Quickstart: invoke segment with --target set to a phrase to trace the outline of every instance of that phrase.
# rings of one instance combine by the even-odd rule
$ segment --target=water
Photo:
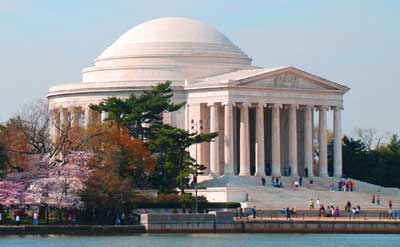
[[[95,247],[178,247],[182,246],[193,247],[234,247],[241,246],[256,247],[260,246],[267,247],[320,247],[318,246],[329,247],[347,246],[356,247],[376,247],[389,246],[394,247],[400,245],[400,235],[384,234],[170,234],[166,235],[146,234],[141,235],[127,236],[73,236],[57,235],[39,236],[33,235],[0,237],[0,247],[11,247]]]

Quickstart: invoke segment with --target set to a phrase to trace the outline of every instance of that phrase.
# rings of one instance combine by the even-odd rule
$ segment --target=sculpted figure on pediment
[[[298,88],[299,86],[299,80],[295,74],[288,73],[284,73],[275,77],[274,81],[275,87],[286,88]]]

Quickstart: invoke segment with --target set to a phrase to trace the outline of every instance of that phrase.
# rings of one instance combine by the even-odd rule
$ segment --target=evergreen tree
[[[172,112],[180,109],[185,103],[174,104],[171,99],[173,95],[170,81],[167,81],[151,88],[150,90],[146,90],[138,96],[132,94],[126,99],[115,97],[111,97],[97,105],[90,105],[90,108],[99,112],[105,111],[110,113],[109,119],[121,126],[126,127],[133,138],[148,139],[151,135],[152,128],[157,126],[162,125],[163,113],[166,112]]]
[[[179,187],[182,193],[184,193],[184,189],[188,184],[189,180],[189,176],[195,174],[197,169],[200,175],[205,168],[202,164],[196,164],[195,160],[190,155],[188,148],[192,145],[198,144],[204,142],[209,142],[219,135],[216,133],[210,133],[206,134],[192,133],[182,129],[172,127],[168,125],[162,125],[154,131],[155,138],[150,141],[149,145],[151,150],[158,158],[156,169],[153,175],[153,184],[161,192],[169,192]]]

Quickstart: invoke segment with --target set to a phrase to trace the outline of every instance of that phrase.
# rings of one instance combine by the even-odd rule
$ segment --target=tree
[[[112,223],[108,219],[113,217],[113,215],[123,212],[128,212],[133,209],[134,199],[136,194],[130,179],[121,177],[115,172],[102,168],[96,170],[90,177],[85,184],[85,190],[82,192],[81,197],[86,208],[93,212],[97,216],[96,218],[102,223]]]
[[[187,185],[189,176],[195,174],[196,169],[203,170],[204,166],[196,165],[194,161],[190,156],[188,148],[192,145],[204,142],[209,142],[219,135],[216,133],[210,133],[206,134],[198,133],[191,133],[187,131],[167,125],[164,125],[154,130],[154,134],[155,138],[150,140],[149,145],[152,152],[157,156],[158,160],[156,170],[154,173],[153,178],[154,185],[158,188],[160,192],[169,192],[179,186],[181,193],[184,193],[184,189]]]
[[[361,129],[363,128],[356,128],[354,129],[355,137],[363,142],[368,150],[372,150],[375,146],[379,147],[384,137],[383,135],[377,136],[379,132],[375,129],[371,128]]]
[[[6,181],[0,181],[0,205],[5,206],[19,205],[32,204],[34,201],[34,195],[25,191],[25,186],[23,183],[19,182],[8,181],[4,180]]]
[[[115,171],[117,175],[123,178],[129,178],[131,183],[138,188],[144,189],[148,188],[150,175],[154,169],[156,161],[145,144],[140,140],[131,137],[127,129],[115,124],[111,126],[106,125],[102,127],[101,134],[92,139],[83,146],[83,149],[96,155],[98,162],[97,168],[106,168]]]
[[[128,129],[131,136],[135,138],[143,140],[152,137],[151,133],[152,127],[157,126],[162,124],[162,114],[165,112],[172,112],[181,108],[185,103],[174,104],[171,100],[173,96],[172,91],[171,82],[167,81],[151,88],[151,90],[144,90],[143,93],[138,96],[131,94],[129,98],[123,99],[116,97],[111,97],[97,105],[90,105],[90,108],[99,112],[105,111],[110,113],[109,119],[119,125]]]
[[[8,158],[6,153],[2,144],[0,142],[0,179],[5,177],[6,172],[7,168]]]

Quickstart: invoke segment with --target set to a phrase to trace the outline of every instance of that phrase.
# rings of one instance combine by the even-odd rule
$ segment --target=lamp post
[[[198,211],[198,170],[197,153],[197,149],[198,143],[196,143],[195,146],[195,185],[195,212],[197,215]],[[197,133],[199,129],[200,131],[203,129],[202,124],[202,120],[199,120],[197,123],[193,118],[191,121],[191,130]]]

